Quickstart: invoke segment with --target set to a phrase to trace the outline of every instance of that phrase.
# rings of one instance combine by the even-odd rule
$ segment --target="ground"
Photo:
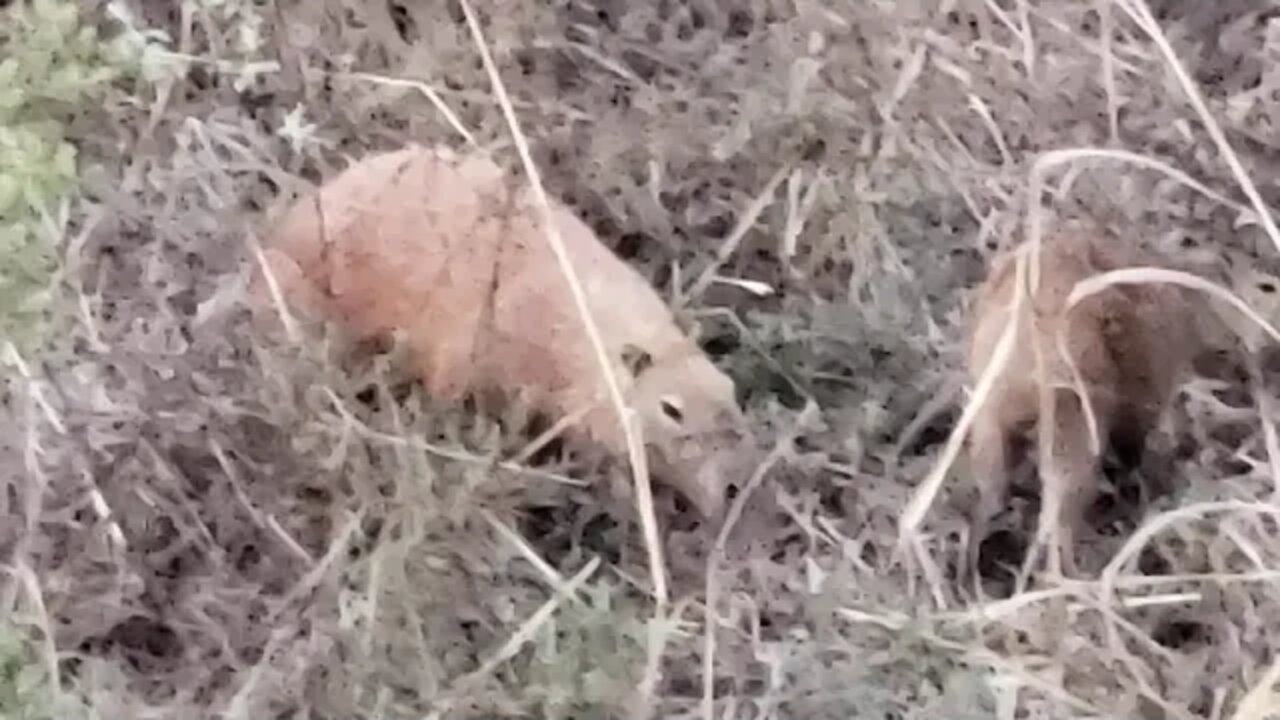
[[[906,550],[898,545],[899,518],[943,453],[965,403],[960,346],[969,295],[995,252],[1020,241],[1033,199],[1049,223],[1080,216],[1204,271],[1271,318],[1280,240],[1255,211],[1279,201],[1280,2],[1176,0],[1121,2],[1070,3],[1051,0],[696,0],[515,2],[471,0],[547,187],[670,298],[728,249],[720,274],[769,288],[718,282],[680,314],[731,376],[770,459],[723,540],[662,491],[655,500],[673,598],[659,608],[634,504],[564,455],[543,454],[531,470],[500,463],[529,442],[494,418],[436,402],[385,361],[353,363],[318,336],[302,347],[267,340],[249,321],[242,294],[251,238],[278,204],[368,152],[407,142],[482,146],[515,172],[517,152],[458,0],[131,0],[120,5],[84,0],[81,14],[109,37],[127,31],[112,8],[130,8],[128,31],[163,30],[145,73],[68,117],[83,181],[57,241],[56,311],[69,319],[37,349],[8,352],[0,444],[0,602],[13,627],[2,634],[5,678],[57,672],[61,690],[106,718],[951,718],[1263,718],[1275,706],[1280,614],[1273,368],[1262,343],[1209,358],[1179,395],[1162,471],[1177,489],[1142,506],[1118,492],[1074,582],[1039,573],[1017,588],[998,561],[1019,562],[1020,528],[989,541],[984,588],[956,580],[967,524],[951,499],[970,486],[961,454]],[[1134,473],[1110,473],[1122,491]]]

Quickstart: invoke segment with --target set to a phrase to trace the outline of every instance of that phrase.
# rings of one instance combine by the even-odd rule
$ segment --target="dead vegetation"
[[[1140,505],[1131,492],[1143,479],[1112,466],[1091,521],[1102,536],[1079,579],[1033,573],[1030,586],[993,599],[961,580],[969,522],[949,500],[972,480],[951,431],[968,423],[963,344],[970,292],[1032,217],[1088,218],[1173,257],[1231,257],[1224,281],[1271,320],[1280,235],[1259,208],[1276,206],[1280,23],[1275,2],[1167,3],[1074,3],[1027,0],[473,3],[549,196],[561,200],[670,301],[742,395],[750,428],[769,452],[730,506],[727,527],[693,523],[665,492],[652,499],[671,585],[670,603],[655,603],[651,549],[632,503],[606,490],[621,474],[555,446],[526,458],[525,419],[444,404],[401,373],[403,347],[356,359],[317,328],[314,343],[271,343],[254,330],[244,303],[251,231],[275,203],[337,174],[354,159],[409,143],[484,147],[512,174],[523,166],[462,8],[452,0],[411,1],[129,2],[137,29],[163,29],[173,41],[147,76],[75,120],[75,143],[93,165],[61,241],[60,310],[76,322],[37,356],[9,357],[0,439],[0,611],[30,638],[27,652],[105,717],[192,718],[648,717],[819,718],[1263,718],[1275,702],[1280,546],[1274,364],[1264,336],[1201,363],[1169,408],[1183,428],[1157,468],[1177,489]],[[990,575],[1019,564],[1022,532],[990,546]],[[84,12],[119,33],[106,4],[88,1]],[[1034,519],[1034,497],[1013,497],[1012,516]]]

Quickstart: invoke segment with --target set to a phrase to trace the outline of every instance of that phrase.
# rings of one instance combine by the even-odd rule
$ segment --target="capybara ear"
[[[646,370],[653,365],[653,358],[649,352],[633,344],[624,344],[621,355],[622,363],[633,379],[638,377]]]

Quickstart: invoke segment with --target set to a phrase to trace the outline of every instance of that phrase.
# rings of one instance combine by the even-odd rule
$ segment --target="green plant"
[[[52,280],[58,266],[53,240],[57,234],[61,206],[73,195],[78,180],[77,151],[67,136],[70,123],[83,109],[101,101],[112,82],[133,72],[141,65],[136,39],[126,32],[112,42],[102,41],[96,28],[82,20],[80,4],[74,0],[34,0],[30,3],[14,3],[0,13],[0,84],[0,337],[22,347],[40,338],[44,328]]]
[[[634,690],[643,672],[647,631],[644,620],[635,608],[618,607],[618,589],[606,581],[584,587],[585,602],[565,606],[540,634],[529,667],[529,693],[539,701],[540,715],[547,718],[592,717],[608,717]]]
[[[89,717],[88,710],[78,696],[62,692],[55,687],[44,666],[33,657],[21,632],[9,624],[0,623],[0,720],[72,720]]]

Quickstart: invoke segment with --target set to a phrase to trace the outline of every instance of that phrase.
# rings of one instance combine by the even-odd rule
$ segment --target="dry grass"
[[[61,305],[75,325],[36,355],[9,350],[0,432],[0,612],[27,641],[19,650],[0,626],[0,671],[14,655],[107,718],[1009,718],[1263,719],[1274,712],[1280,635],[1280,485],[1273,352],[1268,340],[1204,363],[1179,400],[1161,465],[1111,475],[1118,489],[1082,555],[1089,582],[1038,576],[1011,596],[1019,549],[992,546],[984,588],[957,584],[967,528],[952,499],[970,486],[957,453],[963,414],[982,394],[937,402],[961,375],[958,348],[967,295],[993,254],[1063,217],[1087,215],[1200,269],[1207,255],[1223,266],[1203,280],[1145,270],[1090,281],[1178,281],[1224,299],[1256,326],[1278,326],[1276,232],[1280,18],[1275,0],[1143,3],[1030,0],[626,2],[470,3],[508,97],[497,96],[463,8],[456,1],[128,1],[139,26],[167,31],[173,45],[149,57],[152,74],[74,120],[74,141],[96,166],[63,231]],[[440,405],[398,375],[400,352],[352,360],[328,329],[297,322],[298,343],[271,342],[252,329],[240,301],[255,225],[293,190],[332,174],[350,158],[408,140],[478,144],[515,172],[534,164],[548,193],[564,199],[663,290],[741,387],[755,431],[774,448],[721,527],[699,526],[662,490],[636,496],[621,468],[530,446],[521,416],[494,418]],[[1139,508],[1130,491],[1143,473],[1165,478],[1174,490]],[[1035,501],[1015,499],[1008,537],[1023,537]],[[647,537],[636,503],[653,510],[660,548]],[[104,3],[83,3],[113,33]]]

